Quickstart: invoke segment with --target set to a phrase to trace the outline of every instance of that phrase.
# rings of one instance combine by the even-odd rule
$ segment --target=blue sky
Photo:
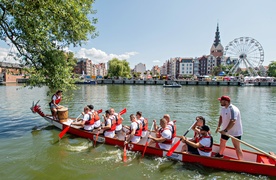
[[[209,54],[211,46],[214,40],[217,23],[219,23],[221,42],[224,47],[231,41],[240,37],[251,37],[258,41],[262,46],[264,50],[264,61],[263,65],[268,65],[271,61],[276,60],[276,12],[275,14],[276,1],[272,0],[233,0],[229,1],[213,0],[194,0],[193,1],[183,0],[95,0],[94,8],[98,12],[93,16],[98,18],[97,30],[100,34],[97,38],[89,40],[83,47],[69,48],[78,57],[86,57],[92,59],[93,63],[106,62],[114,57],[127,60],[132,68],[139,63],[145,63],[148,70],[154,65],[161,66],[165,61],[172,57],[198,57]],[[0,44],[0,62],[5,56],[8,48],[3,41]]]

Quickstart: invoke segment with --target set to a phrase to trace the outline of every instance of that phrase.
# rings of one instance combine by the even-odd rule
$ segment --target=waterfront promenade
[[[112,79],[105,79],[101,80],[97,80],[97,84],[120,84],[139,85],[155,85],[172,84],[172,82],[176,82],[182,85],[194,85],[221,86],[242,86],[243,84],[242,82],[234,81],[191,81],[175,80],[177,81],[169,80],[134,80],[120,79],[116,80]],[[254,81],[253,86],[276,86],[276,82],[255,82]]]

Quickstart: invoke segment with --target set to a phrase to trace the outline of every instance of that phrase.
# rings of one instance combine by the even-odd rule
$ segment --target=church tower
[[[220,42],[220,37],[219,26],[217,23],[217,29],[215,35],[215,39],[210,51],[211,52],[209,53],[215,57],[222,57],[223,55],[224,48],[223,47]]]

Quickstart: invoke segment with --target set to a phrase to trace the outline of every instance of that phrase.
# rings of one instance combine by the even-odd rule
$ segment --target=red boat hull
[[[276,171],[275,160],[265,155],[259,153],[243,150],[244,154],[244,161],[237,160],[234,148],[227,147],[224,154],[224,158],[207,157],[198,155],[188,154],[180,152],[182,142],[176,150],[169,158],[175,160],[192,163],[197,163],[207,167],[224,170],[226,171],[241,172],[258,175],[276,176]],[[97,131],[93,132],[89,132],[84,130],[80,130],[77,126],[71,126],[67,132],[83,138],[87,138],[96,141]],[[119,135],[118,139],[105,137],[101,134],[97,137],[97,142],[102,143],[124,147],[124,137]],[[132,151],[136,151],[143,152],[146,144],[147,138],[145,137],[137,144],[133,144],[131,143],[127,145],[127,150]],[[157,156],[162,157],[166,156],[167,151],[152,146],[148,146],[146,149],[145,154]],[[70,122],[61,123],[61,122],[53,120],[51,116],[44,116],[43,118],[52,124],[61,129],[63,129],[70,125]],[[218,152],[219,145],[214,143],[213,150],[212,154]],[[174,141],[177,142],[178,138]],[[152,135],[154,134],[152,131]]]

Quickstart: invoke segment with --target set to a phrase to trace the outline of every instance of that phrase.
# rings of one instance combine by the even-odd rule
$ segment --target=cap
[[[87,107],[91,110],[95,109],[94,108],[94,106],[92,105],[87,105]]]
[[[64,92],[62,90],[58,90],[56,93]]]
[[[200,130],[203,130],[208,132],[210,129],[207,125],[204,125],[200,127]]]
[[[220,96],[222,97],[218,98],[219,101],[223,100],[228,101],[230,102],[231,100],[229,96]]]

